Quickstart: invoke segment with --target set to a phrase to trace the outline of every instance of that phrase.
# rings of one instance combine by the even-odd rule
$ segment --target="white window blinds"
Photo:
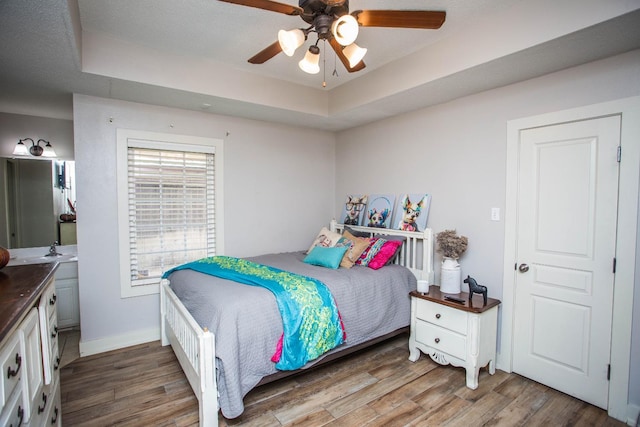
[[[139,286],[157,282],[163,272],[177,265],[216,254],[215,219],[215,185],[214,154],[207,153],[128,147],[127,151],[128,193],[128,210],[131,286]]]

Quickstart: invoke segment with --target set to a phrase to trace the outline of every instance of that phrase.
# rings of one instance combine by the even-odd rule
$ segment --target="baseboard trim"
[[[629,404],[627,408],[627,419],[626,424],[630,426],[633,426],[638,427],[640,424],[640,405],[633,404]]]
[[[160,328],[154,328],[121,335],[108,337],[100,339],[88,341],[80,341],[79,346],[80,357],[83,357],[132,346],[149,342],[160,340]]]

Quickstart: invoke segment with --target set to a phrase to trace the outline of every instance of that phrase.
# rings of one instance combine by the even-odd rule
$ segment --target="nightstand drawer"
[[[416,316],[417,318],[433,324],[441,326],[464,335],[467,335],[467,313],[464,311],[445,306],[445,305],[434,303],[426,300],[418,299],[416,309]]]
[[[428,322],[416,320],[416,341],[442,352],[453,356],[464,361],[466,358],[466,337],[444,328],[436,326]]]

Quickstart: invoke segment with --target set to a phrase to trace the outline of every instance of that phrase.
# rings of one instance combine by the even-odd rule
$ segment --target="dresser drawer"
[[[53,371],[54,375],[60,368],[60,364],[61,358],[60,360],[59,352],[58,341],[56,340],[51,353],[51,358],[49,362]]]
[[[25,409],[22,405],[22,394],[20,390],[15,390],[13,394],[9,396],[6,404],[0,412],[0,426],[20,426],[27,418],[28,414],[25,413]]]
[[[421,320],[416,320],[416,341],[442,352],[453,356],[464,361],[466,358],[466,337],[452,331]]]
[[[61,406],[61,397],[59,381],[52,390],[51,401],[48,411],[44,418],[46,426],[61,426],[62,424],[61,417],[62,413]]]
[[[42,295],[39,308],[43,310],[46,314],[46,317],[49,318],[56,313],[57,297],[55,287],[52,281]]]
[[[443,327],[464,335],[467,335],[467,313],[463,311],[440,304],[431,302],[426,300],[418,299],[416,307],[416,317],[427,322]]]
[[[12,339],[4,346],[0,352],[0,363],[2,375],[0,377],[0,403],[4,406],[14,390],[18,385],[21,379],[23,371],[21,366],[24,362],[24,355],[22,352],[18,333],[16,333]]]
[[[38,307],[42,343],[44,382],[45,385],[51,384],[54,374],[51,363],[54,359],[53,351],[57,346],[57,340],[58,332],[56,307],[57,309],[57,298],[55,292],[55,288],[52,280],[44,292]]]

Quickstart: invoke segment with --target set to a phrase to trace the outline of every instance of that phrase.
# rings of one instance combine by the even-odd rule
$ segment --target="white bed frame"
[[[161,317],[161,337],[163,347],[170,344],[199,402],[199,418],[201,427],[218,427],[218,396],[215,366],[215,337],[208,329],[200,327],[170,288],[169,281],[165,279],[161,283],[160,289]],[[426,280],[433,285],[433,234],[431,228],[421,232],[413,232],[357,226],[347,226],[354,230],[363,232],[407,237],[395,262],[410,269],[418,280]],[[342,232],[345,225],[337,224],[334,219],[331,223],[331,231]]]

